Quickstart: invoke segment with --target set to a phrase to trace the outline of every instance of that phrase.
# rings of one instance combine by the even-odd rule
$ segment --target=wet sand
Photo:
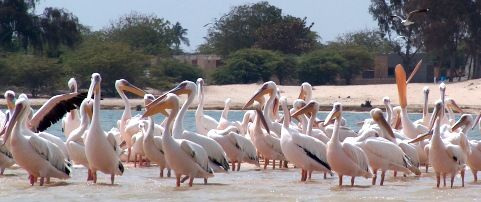
[[[338,177],[334,176],[324,180],[321,173],[313,173],[313,180],[304,183],[299,181],[300,177],[300,169],[293,168],[272,170],[271,166],[265,171],[248,164],[243,164],[240,172],[216,173],[214,178],[210,178],[208,184],[204,186],[202,178],[194,180],[194,186],[189,188],[187,184],[182,184],[180,188],[175,188],[175,178],[159,178],[159,167],[149,167],[135,168],[129,163],[123,176],[118,176],[114,185],[110,185],[110,176],[98,172],[99,183],[86,182],[86,169],[81,166],[75,166],[71,179],[65,180],[52,179],[52,183],[43,187],[29,185],[26,172],[19,168],[7,169],[4,176],[0,176],[0,197],[1,201],[27,200],[32,201],[115,201],[124,200],[147,201],[322,201],[424,201],[469,201],[479,199],[481,183],[473,183],[472,173],[467,169],[466,176],[466,187],[460,188],[461,180],[458,174],[455,180],[455,189],[445,188],[435,189],[435,178],[430,167],[429,173],[423,173],[421,177],[410,176],[393,178],[392,173],[386,174],[385,186],[371,186],[371,179],[357,178],[355,187],[348,186],[338,187]],[[345,177],[344,182],[350,184],[350,178]],[[449,178],[447,182],[449,187]]]

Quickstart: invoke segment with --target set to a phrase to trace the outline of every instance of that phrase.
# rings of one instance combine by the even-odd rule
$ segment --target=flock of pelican
[[[424,99],[423,118],[413,122],[408,118],[406,91],[408,81],[403,67],[399,64],[395,70],[400,106],[393,107],[388,97],[383,98],[385,111],[375,108],[370,111],[371,118],[361,121],[362,126],[358,133],[346,126],[341,103],[334,103],[331,111],[323,121],[318,118],[319,103],[312,99],[312,86],[306,82],[302,84],[298,100],[294,100],[291,109],[275,83],[270,81],[263,84],[244,105],[245,113],[242,121],[228,121],[230,99],[226,100],[220,121],[204,114],[204,81],[199,78],[196,82],[184,81],[160,96],[156,97],[122,79],[115,81],[115,87],[126,106],[116,127],[106,132],[101,126],[101,75],[93,73],[88,93],[78,93],[76,79],[70,79],[68,83],[71,92],[52,97],[35,114],[25,93],[16,98],[13,91],[6,91],[7,112],[0,114],[4,120],[0,148],[0,164],[1,172],[15,164],[28,171],[30,185],[49,183],[50,178],[69,179],[74,163],[88,168],[87,181],[97,182],[97,171],[110,175],[112,185],[116,176],[124,173],[124,164],[133,161],[135,166],[159,165],[161,179],[167,169],[167,177],[171,177],[171,169],[175,175],[177,187],[185,181],[191,186],[195,178],[202,178],[205,183],[218,172],[239,171],[242,163],[252,164],[259,168],[262,160],[264,170],[271,163],[273,168],[299,168],[301,181],[309,181],[314,171],[323,173],[325,178],[337,175],[341,187],[344,175],[351,177],[351,187],[355,182],[356,177],[372,178],[372,185],[376,185],[378,170],[381,178],[378,184],[383,185],[386,171],[400,172],[404,175],[421,175],[420,166],[432,166],[439,188],[442,175],[445,187],[447,174],[451,177],[451,188],[456,175],[460,174],[463,187],[466,164],[470,168],[476,182],[477,171],[481,169],[481,143],[474,140],[468,140],[467,131],[473,128],[480,119],[474,120],[471,114],[464,114],[456,121],[454,111],[463,112],[453,99],[445,97],[446,85],[440,84],[441,98],[435,102],[433,113],[429,112],[428,102],[429,88],[424,88]],[[145,110],[142,115],[133,116],[126,91],[144,98]],[[195,116],[196,131],[188,131],[183,125],[185,114],[195,99],[199,99]],[[63,117],[62,126],[67,141],[43,131]],[[152,116],[160,114],[166,118],[160,123],[156,123]],[[184,103],[178,97],[183,95],[187,96]]]

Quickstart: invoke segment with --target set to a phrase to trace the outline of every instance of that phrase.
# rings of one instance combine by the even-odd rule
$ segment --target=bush
[[[153,88],[162,89],[172,88],[175,83],[181,82],[185,80],[196,81],[196,79],[203,76],[202,70],[198,68],[188,64],[183,63],[175,59],[162,59],[158,64],[154,65],[149,68],[149,77],[148,81],[149,81],[148,85]]]
[[[322,50],[317,50],[302,56],[300,60],[298,75],[299,80],[303,82],[308,82],[314,85],[326,84],[330,83],[334,83],[335,79],[337,75],[340,71],[342,67],[346,65],[346,60],[336,51],[331,50],[327,49],[320,49]]]

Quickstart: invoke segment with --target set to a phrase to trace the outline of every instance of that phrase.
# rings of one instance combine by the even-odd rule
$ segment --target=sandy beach
[[[331,104],[337,101],[342,103],[345,109],[351,111],[367,111],[371,109],[363,108],[359,106],[367,100],[371,100],[374,107],[382,107],[382,98],[386,96],[390,97],[392,103],[397,105],[398,101],[397,88],[395,84],[379,84],[375,85],[326,86],[313,86],[313,98],[321,103],[321,110],[331,110]],[[234,85],[209,85],[205,86],[205,109],[215,110],[216,109],[224,109],[224,100],[231,97],[231,109],[241,109],[245,103],[262,84],[236,84]],[[447,96],[452,98],[464,109],[468,112],[477,113],[481,108],[481,79],[452,83],[447,83]],[[439,84],[427,83],[413,83],[408,85],[408,102],[410,111],[421,111],[423,100],[422,88],[427,85],[430,89],[429,103],[432,103],[440,97],[439,88]],[[286,96],[290,102],[296,98],[299,94],[300,86],[278,86],[282,96]],[[120,98],[105,98],[102,102],[102,107],[109,109],[122,108],[124,104]],[[38,107],[44,103],[47,99],[32,99],[32,105]],[[143,100],[139,99],[131,99],[131,106],[143,105]],[[2,98],[0,105],[5,106],[5,102]],[[198,101],[194,101],[195,106]],[[196,108],[193,104],[191,107]],[[181,99],[185,99],[184,95]]]

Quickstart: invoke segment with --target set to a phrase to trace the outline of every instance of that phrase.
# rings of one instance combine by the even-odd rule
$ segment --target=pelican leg
[[[128,150],[127,163],[131,162],[130,161],[131,151],[131,147],[128,147]]]
[[[465,173],[465,169],[463,169],[462,168],[461,173],[462,187],[464,187],[464,181]]]
[[[440,186],[440,173],[436,172],[436,175],[437,185],[436,185],[438,189]]]
[[[455,173],[452,173],[451,175],[451,179],[450,188],[453,188],[454,179],[455,177]]]
[[[352,176],[351,179],[351,187],[354,186],[355,176]]]
[[[44,184],[45,177],[44,179],[44,177],[40,177],[40,186],[43,186]]]
[[[134,167],[137,167],[137,154],[135,154],[134,157]]]
[[[5,168],[0,168],[0,175],[3,175],[5,170]]]
[[[477,170],[471,170],[473,174],[474,180],[474,182],[477,182]]]
[[[275,169],[276,165],[276,161],[277,160],[273,159],[273,165],[272,169]]]
[[[237,162],[237,171],[240,171],[241,163],[242,162]]]
[[[115,174],[111,174],[111,185],[115,184],[114,183],[115,178]]]
[[[394,171],[394,177],[397,177],[397,171]]]
[[[163,170],[164,170],[161,166],[160,168],[160,178],[163,178]]]
[[[445,188],[446,186],[446,173],[443,173],[443,182]]]
[[[92,172],[91,169],[88,169],[88,172],[87,181],[89,181],[93,180]]]
[[[343,175],[339,175],[339,187],[342,187],[343,179]]]
[[[314,171],[310,170],[312,171],[307,171],[308,173],[308,180],[311,180],[312,172]]]
[[[373,185],[377,184],[376,183],[377,175],[377,169],[373,170],[372,186]]]
[[[288,161],[283,161],[284,167],[284,168],[288,168]]]
[[[167,177],[171,178],[169,177],[171,177],[171,170],[169,167],[167,170]]]
[[[46,184],[50,184],[50,177],[46,177]]]
[[[383,184],[385,177],[385,172],[387,171],[383,170],[382,169],[381,178],[380,186],[383,186]]]
[[[235,171],[235,162],[233,161],[231,162],[232,166],[231,164],[232,170],[233,171]]]
[[[204,184],[207,184],[208,178],[204,178]]]
[[[95,183],[97,183],[97,176],[96,169],[94,172],[92,169],[93,181]]]
[[[33,175],[29,175],[28,179],[29,179],[31,186],[33,186],[36,180],[34,176]]]
[[[192,187],[194,178],[193,176],[189,178],[189,187]]]
[[[306,174],[306,171],[303,169],[301,169],[301,182],[307,181],[306,180],[306,176],[305,178]]]
[[[425,172],[428,173],[428,164],[426,164],[425,167]]]
[[[279,164],[278,167],[281,168],[282,168],[282,165],[283,161],[281,160],[279,160]]]
[[[176,187],[180,187],[180,182],[181,184],[180,179],[181,175],[176,173]]]
[[[327,173],[325,171],[323,176],[325,180],[326,178],[327,180]]]
[[[269,163],[269,159],[264,159],[264,171],[266,169]]]

